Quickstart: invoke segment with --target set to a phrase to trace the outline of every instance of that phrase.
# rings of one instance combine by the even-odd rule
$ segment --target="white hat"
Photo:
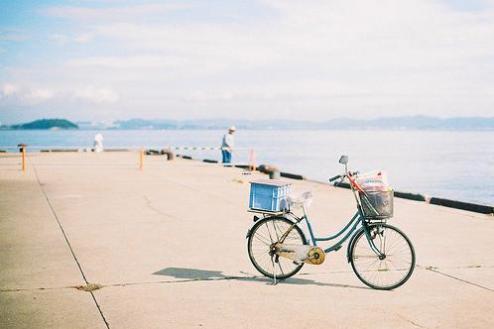
[[[231,126],[231,128],[230,126],[228,130],[231,131],[235,131],[236,129],[236,127],[235,126]]]

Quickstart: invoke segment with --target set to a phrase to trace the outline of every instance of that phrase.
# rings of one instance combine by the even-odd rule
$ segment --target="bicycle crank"
[[[305,263],[315,265],[319,265],[323,263],[325,259],[325,253],[321,248],[307,245],[302,245],[280,244],[279,243],[274,246],[275,253],[281,257],[287,258],[297,263]]]
[[[319,265],[323,263],[325,259],[325,254],[323,250],[321,248],[317,247],[312,247],[309,252],[308,257],[304,262],[310,264],[315,265]]]

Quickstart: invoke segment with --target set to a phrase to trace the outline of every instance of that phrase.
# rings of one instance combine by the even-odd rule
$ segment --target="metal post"
[[[249,152],[249,170],[251,171],[255,171],[256,169],[256,158],[255,151],[252,149],[250,149]]]
[[[140,162],[139,169],[142,170],[143,170],[144,160],[144,149],[141,149],[140,152],[139,156]]]
[[[21,150],[22,150],[22,171],[25,172],[26,170],[26,146],[23,146]]]

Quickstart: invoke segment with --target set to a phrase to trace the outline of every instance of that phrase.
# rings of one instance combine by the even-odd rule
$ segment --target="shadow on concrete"
[[[228,278],[224,275],[223,275],[221,271],[217,271],[203,270],[187,268],[181,268],[169,267],[153,273],[153,275],[160,275],[171,276],[178,279],[189,279],[204,280],[223,279]]]
[[[272,284],[273,280],[267,277],[249,276],[229,276],[225,275],[220,271],[206,270],[187,268],[168,267],[153,273],[153,275],[157,275],[170,276],[181,280],[178,282],[205,281],[231,280],[251,282],[262,282],[266,284]],[[363,286],[358,286],[343,284],[318,282],[310,279],[294,278],[292,277],[279,282],[282,284],[299,285],[309,285],[344,288],[363,289],[370,289],[369,287]]]

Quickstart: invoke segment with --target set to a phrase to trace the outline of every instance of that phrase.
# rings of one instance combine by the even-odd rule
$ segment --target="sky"
[[[142,1],[107,0],[55,1],[0,0],[0,122],[13,123],[42,118],[64,117],[73,120],[108,121],[133,118],[160,119],[260,119],[325,120],[342,117],[355,118],[373,118],[383,116],[429,115],[442,117],[463,116],[494,116],[494,0],[361,0],[323,0],[319,1],[281,0],[242,0]]]

